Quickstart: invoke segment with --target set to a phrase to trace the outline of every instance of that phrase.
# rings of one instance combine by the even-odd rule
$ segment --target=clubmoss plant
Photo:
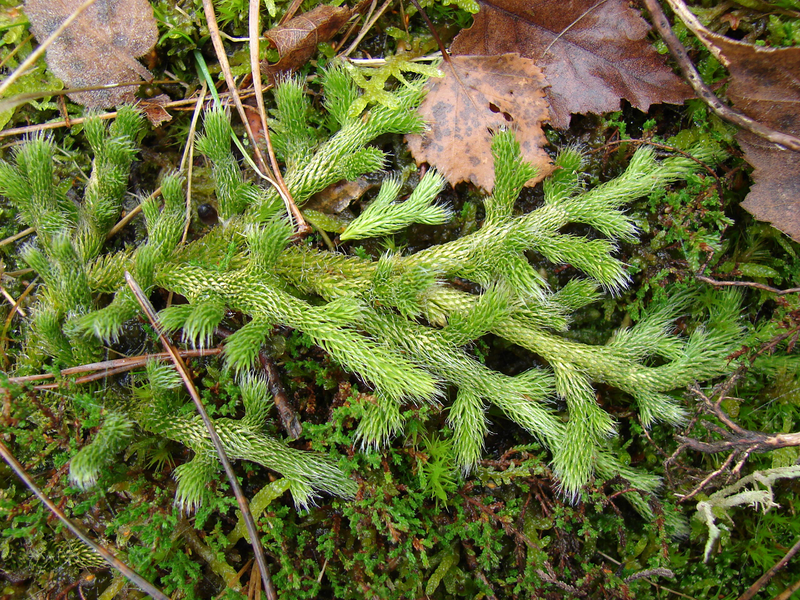
[[[221,109],[208,112],[198,148],[212,162],[221,224],[202,238],[181,246],[178,242],[184,224],[181,180],[173,174],[163,183],[164,209],[151,200],[143,206],[149,238],[137,248],[107,255],[98,254],[124,185],[123,171],[134,150],[133,135],[125,130],[139,118],[127,109],[108,133],[97,123],[86,128],[94,136],[96,183],[88,186],[83,204],[76,209],[50,190],[50,143],[35,139],[19,152],[15,166],[2,165],[2,190],[21,206],[24,219],[37,228],[41,250],[31,249],[25,256],[44,279],[30,341],[63,363],[79,364],[103,341],[113,341],[139,310],[122,280],[129,269],[147,292],[161,287],[189,300],[161,311],[162,323],[194,345],[208,345],[228,310],[246,315],[246,323],[225,340],[225,363],[242,377],[243,418],[215,420],[230,457],[261,463],[284,474],[297,503],[305,506],[318,490],[349,497],[356,485],[327,459],[287,448],[262,430],[269,402],[265,385],[251,375],[260,348],[276,324],[298,329],[371,387],[373,399],[357,428],[363,446],[382,446],[403,427],[402,406],[408,403],[441,404],[451,395],[447,419],[455,464],[468,474],[480,458],[488,427],[486,413],[492,405],[537,438],[552,454],[552,464],[564,492],[573,497],[596,471],[606,479],[620,474],[642,489],[653,490],[658,482],[624,467],[605,445],[615,431],[614,419],[597,403],[593,383],[605,383],[630,394],[647,426],[659,420],[678,424],[685,415],[667,392],[722,373],[741,333],[735,324],[736,296],[722,296],[708,324],[684,338],[671,334],[671,323],[688,302],[684,297],[654,308],[637,325],[621,331],[604,347],[582,344],[563,337],[574,311],[598,299],[601,288],[614,293],[629,284],[624,265],[614,255],[618,241],[635,241],[637,230],[624,205],[658,187],[678,181],[697,168],[695,162],[679,157],[658,161],[652,151],[640,149],[620,177],[586,191],[581,184],[582,155],[569,149],[557,157],[555,174],[544,182],[544,204],[527,214],[515,214],[514,203],[535,169],[523,161],[512,131],[497,132],[493,142],[497,184],[485,203],[485,221],[478,231],[415,253],[389,252],[374,260],[290,244],[291,231],[277,193],[246,180],[231,153],[228,117]],[[383,168],[386,156],[369,142],[383,134],[419,132],[424,126],[414,110],[422,93],[419,81],[399,88],[392,102],[354,116],[351,111],[360,91],[344,68],[332,67],[322,81],[333,135],[321,141],[305,121],[311,108],[298,80],[285,81],[275,96],[274,144],[287,164],[284,178],[298,205],[333,182]],[[199,505],[218,468],[198,418],[184,409],[168,367],[151,365],[143,384],[135,387],[129,403],[108,413],[105,426],[73,462],[72,477],[87,486],[135,428],[175,440],[195,451],[194,459],[178,468],[177,502],[186,508]],[[342,240],[391,234],[412,223],[442,223],[450,213],[435,202],[443,180],[429,172],[408,199],[397,202],[398,184],[389,177],[377,198],[344,233]],[[469,347],[489,332],[538,355],[546,365],[511,377],[485,366],[470,353]],[[527,258],[531,252],[556,265],[569,264],[584,274],[555,290]],[[455,277],[475,282],[481,292],[468,293],[451,284]],[[573,223],[595,231],[593,237],[564,232]],[[101,293],[115,296],[104,308],[97,304]]]

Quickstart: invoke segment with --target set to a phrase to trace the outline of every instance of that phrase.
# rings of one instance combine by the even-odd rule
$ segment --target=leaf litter
[[[527,183],[533,185],[551,171],[550,160],[543,148],[547,142],[541,125],[549,121],[555,128],[567,128],[572,113],[603,113],[619,109],[623,98],[644,112],[654,103],[681,103],[692,96],[691,90],[672,70],[647,40],[650,25],[624,0],[588,0],[548,1],[534,6],[526,0],[479,0],[480,9],[471,28],[457,35],[450,49],[457,76],[449,65],[443,65],[445,81],[428,80],[429,92],[420,109],[431,126],[423,136],[408,136],[409,145],[417,163],[428,162],[438,168],[452,184],[467,180],[488,190],[493,186],[493,161],[490,150],[491,132],[503,127],[512,128],[520,140],[526,160],[539,167],[539,176]]]
[[[261,65],[262,72],[274,85],[276,75],[293,72],[307,63],[316,52],[318,45],[332,39],[344,25],[360,8],[351,9],[347,7],[320,5],[309,12],[296,16],[282,25],[278,25],[266,32],[266,36],[278,51],[280,58],[277,63],[271,64],[264,60]]]
[[[431,126],[424,134],[407,136],[409,147],[418,163],[428,162],[436,167],[452,185],[462,181],[468,181],[487,190],[491,190],[494,182],[494,161],[490,150],[493,131],[513,127],[526,161],[538,167],[538,175],[527,184],[532,186],[552,171],[550,158],[543,148],[547,142],[541,125],[548,119],[548,109],[543,90],[546,84],[542,73],[531,60],[512,53],[496,56],[453,56],[451,64],[443,63],[444,79],[429,79],[427,96],[418,111]]]
[[[47,65],[69,88],[81,88],[152,79],[152,74],[136,59],[150,52],[159,38],[152,7],[147,0],[98,0],[85,10],[47,49]],[[42,42],[50,35],[82,4],[82,0],[27,0],[24,9],[36,39]],[[91,108],[105,108],[135,101],[135,86],[74,92],[67,95],[75,102]]]
[[[546,92],[551,109],[551,124],[557,128],[568,128],[571,113],[602,113],[619,110],[621,97],[646,113],[651,103],[681,103],[692,96],[690,88],[678,77],[655,50],[646,38],[651,26],[624,0],[584,0],[548,1],[533,5],[529,0],[478,0],[481,8],[472,27],[460,33],[455,39],[451,49],[453,54],[492,55],[515,52],[536,62],[550,85]]]
[[[759,122],[784,133],[800,136],[800,47],[774,48],[760,47],[738,41],[710,32],[697,23],[685,23],[730,72],[730,83],[726,93],[736,109]],[[744,130],[740,130],[736,137],[744,153],[744,159],[754,167],[752,178],[754,182],[742,206],[757,219],[768,222],[800,243],[800,153],[791,150]]]

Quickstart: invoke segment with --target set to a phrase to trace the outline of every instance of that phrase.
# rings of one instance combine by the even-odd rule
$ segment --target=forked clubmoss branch
[[[635,240],[637,229],[623,207],[653,189],[682,179],[697,167],[685,158],[656,159],[651,150],[639,149],[621,176],[587,191],[581,185],[582,156],[571,149],[560,154],[554,175],[544,182],[544,204],[527,214],[516,214],[513,207],[523,186],[533,175],[511,131],[497,133],[493,144],[497,173],[494,193],[485,199],[486,219],[478,231],[412,254],[388,253],[375,260],[291,245],[278,194],[246,182],[231,154],[226,113],[210,111],[197,147],[212,163],[222,224],[200,240],[178,247],[183,224],[181,182],[173,176],[164,181],[164,210],[151,203],[145,206],[149,240],[134,250],[99,257],[98,236],[110,222],[111,203],[101,203],[90,185],[84,205],[76,212],[40,183],[49,177],[50,145],[39,139],[20,151],[16,166],[2,165],[3,190],[18,202],[25,191],[24,217],[39,230],[42,249],[28,252],[29,263],[45,278],[32,336],[52,355],[68,363],[80,359],[69,350],[74,339],[112,340],[137,310],[122,282],[122,271],[129,268],[146,289],[160,288],[183,295],[190,303],[163,310],[162,322],[194,344],[206,345],[229,309],[251,319],[225,341],[227,366],[243,375],[244,419],[218,419],[215,424],[231,457],[265,464],[286,476],[297,503],[305,506],[317,490],[350,496],[355,484],[326,459],[286,447],[262,432],[267,391],[248,375],[272,326],[280,324],[302,331],[340,363],[369,383],[376,399],[357,428],[364,446],[382,445],[404,426],[400,408],[406,402],[441,402],[454,390],[448,416],[455,462],[467,473],[479,460],[488,430],[486,412],[492,404],[549,448],[563,491],[574,496],[597,469],[605,478],[618,473],[636,480],[606,449],[607,438],[615,434],[615,421],[597,402],[593,385],[601,382],[631,394],[646,425],[659,420],[678,424],[684,414],[667,392],[722,373],[740,337],[735,295],[720,298],[718,315],[684,339],[670,333],[670,323],[685,307],[685,298],[652,309],[649,315],[602,347],[579,343],[563,337],[574,311],[598,299],[600,289],[618,291],[629,283],[625,267],[615,256],[617,242]],[[414,110],[422,94],[419,82],[401,87],[391,102],[354,117],[350,111],[360,94],[347,72],[334,66],[323,78],[327,109],[335,130],[328,140],[317,140],[306,121],[311,109],[297,81],[287,81],[277,90],[273,142],[287,165],[285,181],[298,204],[333,182],[383,168],[384,153],[367,144],[381,134],[419,131],[422,125]],[[218,467],[197,418],[185,415],[162,367],[152,366],[124,414],[141,428],[191,447],[196,457],[178,469],[178,503],[187,507],[199,505]],[[443,180],[430,171],[407,200],[396,202],[400,186],[388,178],[376,199],[343,234],[342,240],[391,234],[413,223],[442,223],[450,212],[435,202]],[[506,376],[480,363],[466,348],[488,332],[537,354],[549,366]],[[126,421],[111,412],[105,430],[78,455],[76,480],[87,485],[94,479],[91,463],[106,459],[116,446],[105,440]],[[129,142],[98,144],[97,188],[118,194],[120,161],[132,147]],[[552,289],[526,256],[534,251],[553,264],[568,263],[584,274],[559,290]],[[478,284],[482,293],[465,293],[446,282],[459,277]],[[592,238],[563,233],[565,226],[578,223],[601,234]],[[96,307],[97,295],[117,290],[114,300],[104,308]],[[567,416],[556,411],[555,398],[565,401]],[[639,477],[638,485],[652,490],[654,481]]]

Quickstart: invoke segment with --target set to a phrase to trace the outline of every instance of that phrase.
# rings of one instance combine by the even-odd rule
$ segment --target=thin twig
[[[143,366],[150,360],[163,360],[171,358],[169,353],[156,353],[81,365],[60,370],[59,375],[65,377],[82,373],[99,373],[101,377],[107,376],[109,371],[120,372],[129,371]],[[192,358],[212,356],[220,354],[222,349],[216,348],[180,350],[179,354],[184,358]],[[51,379],[57,376],[52,373],[42,373],[33,375],[14,377],[7,379],[12,384],[22,384]],[[81,377],[72,383],[82,383]],[[51,389],[42,387],[34,386],[34,389]]]
[[[310,228],[306,223],[302,214],[295,203],[283,178],[276,158],[271,140],[263,97],[260,61],[259,56],[260,40],[259,36],[260,24],[260,0],[250,0],[249,9],[249,24],[251,73],[259,115],[267,147],[272,173],[288,214],[294,222],[297,234],[304,235],[310,232]],[[257,141],[248,128],[254,146],[258,147]],[[245,120],[249,126],[249,121]]]
[[[194,109],[189,131],[187,136],[186,143],[179,168],[180,172],[186,172],[185,221],[181,238],[180,245],[186,242],[191,223],[192,189],[193,166],[194,156],[194,144],[197,126],[203,103],[205,99],[208,87],[207,81],[203,80],[202,88]],[[168,307],[172,306],[174,292],[171,290],[168,295],[166,305]]]
[[[28,228],[0,241],[0,247],[13,243],[33,233],[36,231],[34,227],[30,227]]]
[[[6,350],[6,343],[8,340],[7,334],[13,318],[16,313],[16,309],[20,306],[24,300],[34,289],[38,277],[37,275],[31,282],[16,301],[14,305],[5,320],[2,330],[0,333],[0,354],[7,365],[10,362]]]
[[[718,396],[715,402],[696,385],[690,387],[690,391],[700,399],[706,411],[718,419],[727,429],[718,426],[710,422],[705,423],[706,428],[720,435],[723,439],[711,442],[706,442],[679,435],[675,437],[681,444],[665,462],[666,468],[683,452],[688,449],[708,454],[726,452],[730,453],[722,466],[706,476],[694,490],[688,494],[681,496],[680,502],[684,502],[694,497],[716,477],[727,469],[736,457],[742,458],[733,470],[734,475],[739,472],[748,456],[753,452],[762,453],[786,447],[800,447],[800,432],[771,434],[744,429],[734,422],[722,408],[722,402],[735,381],[747,371],[747,365],[743,364],[724,382],[716,387],[712,396]],[[776,345],[782,339],[794,334],[791,329],[788,333],[782,334],[763,344],[759,350],[750,357],[750,364],[760,355]]]
[[[288,21],[292,19],[297,11],[303,3],[303,0],[293,0],[293,1],[284,14],[281,18],[278,24],[279,26],[284,25]]]
[[[457,69],[448,52],[440,38],[433,24],[425,11],[421,6],[417,0],[411,0],[421,15],[438,46],[442,55],[443,60],[451,70],[456,80],[466,96],[477,112],[480,112],[480,109],[473,98],[471,93],[459,74]]]
[[[130,211],[117,223],[112,228],[107,234],[106,239],[110,239],[115,235],[136,217],[142,210],[142,205],[146,202],[158,196],[163,188],[159,187],[151,193],[147,198],[143,200],[135,207]]]
[[[39,488],[1,440],[0,442],[0,453],[3,458],[25,484],[37,497],[72,533],[110,564],[114,568],[145,592],[158,600],[169,600],[169,598],[135,571],[121,561],[105,547],[96,543],[76,524],[67,517]]]
[[[197,126],[202,107],[207,93],[207,83],[203,81],[201,92],[197,100],[193,114],[189,132],[187,137],[186,146],[179,168],[181,172],[186,171],[186,208],[185,217],[186,221],[181,239],[181,244],[185,243],[191,221],[192,176],[193,174],[194,144]]]
[[[657,0],[644,0],[645,5],[650,13],[654,24],[680,68],[686,80],[700,98],[720,117],[762,138],[795,151],[800,151],[800,138],[780,132],[768,127],[724,104],[703,81],[690,59],[684,47],[675,35],[666,17]],[[681,0],[666,0],[688,27],[694,31],[693,26],[687,22],[691,14]]]
[[[115,89],[125,87],[137,87],[142,85],[142,80],[137,80],[81,87],[69,88],[65,88],[57,90],[53,89],[21,94],[5,99],[0,100],[0,112],[4,112],[15,108],[32,100],[54,97],[58,99],[63,115],[66,111],[64,100],[64,96],[74,93],[90,91]],[[148,82],[152,85],[171,85],[183,83],[176,80],[155,80]],[[68,125],[71,120],[69,116],[65,115]]]
[[[387,0],[381,6],[364,25],[356,38],[347,49],[344,53],[339,55],[341,57],[346,57],[355,50],[355,49],[367,33],[388,8],[394,0]]]
[[[779,296],[794,293],[800,292],[800,287],[783,290],[759,283],[755,282],[723,281],[719,281],[703,275],[697,275],[696,280],[718,287],[734,286],[743,287],[749,287],[758,289],[772,293]]]
[[[277,411],[284,429],[291,438],[298,438],[302,433],[302,426],[281,382],[278,369],[271,357],[262,349],[259,350],[259,361],[266,376],[269,390],[273,397]],[[224,339],[231,335],[232,331],[223,327],[217,327],[214,332],[220,337]]]
[[[12,307],[12,311],[16,311],[22,318],[26,318],[27,315],[21,307],[9,292],[0,284],[0,292],[6,299]]]
[[[9,129],[0,131],[0,138],[20,135],[24,135],[42,131],[61,128],[82,123],[88,118],[94,118],[102,120],[115,119],[118,113],[115,110],[110,112],[94,115],[91,117],[71,118],[69,123],[63,120]],[[172,101],[163,105],[165,109],[170,108],[182,110],[180,107],[185,107],[196,103],[196,97],[192,97],[185,99]],[[253,92],[248,88],[239,92],[240,98],[248,98],[252,96]],[[228,99],[232,96],[230,92],[219,93],[221,99]]]
[[[761,588],[769,582],[771,578],[787,564],[800,550],[800,539],[799,539],[790,550],[749,588],[740,596],[738,600],[750,600],[759,592]]]
[[[730,454],[724,462],[722,466],[705,477],[696,488],[686,495],[680,495],[679,502],[685,502],[691,499],[699,493],[714,479],[726,470],[737,455],[739,451],[735,451],[730,453]]]
[[[264,174],[270,175],[269,170],[262,154],[255,141],[252,129],[248,120],[238,92],[221,38],[212,0],[203,0],[204,11],[207,22],[212,43],[232,99],[242,122],[253,145],[253,150],[259,167]]]
[[[34,38],[34,35],[31,33],[20,42],[16,46],[13,50],[6,55],[0,62],[0,70],[9,61],[29,42]],[[19,24],[24,23],[24,21],[20,21]]]
[[[125,279],[145,314],[158,335],[166,351],[170,356],[186,386],[205,425],[213,445],[223,466],[240,509],[255,555],[256,561],[259,566],[265,590],[268,600],[278,600],[272,584],[257,529],[249,508],[248,502],[241,489],[221,441],[205,408],[183,360],[164,333],[155,310],[147,297],[128,271],[125,271]]]
[[[358,26],[358,19],[355,19],[335,47],[335,51],[337,55],[341,56],[340,53],[347,41]],[[356,7],[362,9],[362,10],[358,12],[363,12],[364,7],[369,3],[369,8],[364,16],[365,21],[369,20],[377,4],[377,0],[365,0]],[[402,8],[402,1],[401,3],[401,10]]]
[[[796,591],[800,590],[800,579],[799,579],[777,595],[775,597],[773,600],[789,600]]]

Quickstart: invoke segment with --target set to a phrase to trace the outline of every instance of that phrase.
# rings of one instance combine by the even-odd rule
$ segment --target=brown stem
[[[434,26],[426,13],[417,0],[411,0],[412,3],[419,12],[428,27],[442,54],[443,59],[449,64],[452,64],[451,59]]]
[[[282,423],[284,429],[291,438],[298,438],[302,433],[302,427],[293,406],[286,393],[281,383],[280,374],[274,362],[263,349],[259,351],[259,360],[266,375],[269,389],[274,399],[275,405]],[[221,327],[217,327],[215,332],[222,338],[226,338],[232,334],[231,330]]]
[[[773,600],[789,600],[796,591],[800,590],[800,578],[774,598]]]
[[[779,296],[794,293],[800,292],[800,287],[783,290],[759,283],[755,282],[723,281],[719,281],[703,275],[697,275],[696,280],[718,287],[736,286],[741,287],[749,287],[769,292]]]
[[[162,360],[170,358],[170,354],[164,353],[151,354],[106,361],[67,368],[60,371],[60,376],[65,377],[79,373],[98,372],[75,379],[72,383],[83,383],[104,378],[110,375],[131,370],[145,365],[148,360]],[[189,358],[219,355],[222,349],[216,348],[209,349],[184,350],[178,351],[182,357]],[[9,383],[20,384],[54,378],[55,374],[48,373],[8,378]],[[33,385],[36,390],[53,389],[59,387],[60,383]]]
[[[686,80],[700,98],[720,117],[758,136],[795,151],[800,151],[800,139],[794,136],[783,133],[768,127],[724,104],[706,85],[691,61],[684,47],[675,35],[662,9],[657,0],[643,0],[652,17],[653,23],[679,66]],[[678,0],[668,0],[673,9],[678,4]]]
[[[0,440],[0,454],[6,462],[26,485],[39,499],[72,533],[109,563],[113,567],[141,589],[158,600],[170,600],[167,596],[120,560],[105,547],[96,543],[76,524],[67,517],[39,488],[5,445]]]
[[[737,456],[738,452],[734,450],[728,457],[721,467],[713,472],[703,479],[697,487],[689,493],[680,497],[680,502],[686,502],[698,494],[714,479],[722,473],[728,468],[735,457]]]
[[[205,408],[183,360],[165,334],[154,308],[147,297],[128,271],[125,271],[125,279],[145,314],[158,335],[166,351],[170,356],[186,386],[205,425],[212,443],[216,450],[238,503],[255,555],[256,561],[260,568],[265,590],[268,600],[278,600],[271,581],[259,535],[248,504],[236,477],[221,441]]]
[[[295,203],[281,173],[272,145],[263,97],[261,74],[259,57],[260,33],[260,0],[250,0],[249,7],[249,26],[251,73],[260,120],[267,146],[268,155],[272,172],[276,186],[285,204],[288,214],[294,222],[297,234],[305,235],[311,231],[298,207]],[[260,157],[260,149],[247,120],[242,113],[242,116],[247,123],[248,133],[255,149]]]
[[[800,539],[799,539],[790,550],[749,588],[740,596],[738,600],[751,600],[767,582],[794,557],[800,550]]]

